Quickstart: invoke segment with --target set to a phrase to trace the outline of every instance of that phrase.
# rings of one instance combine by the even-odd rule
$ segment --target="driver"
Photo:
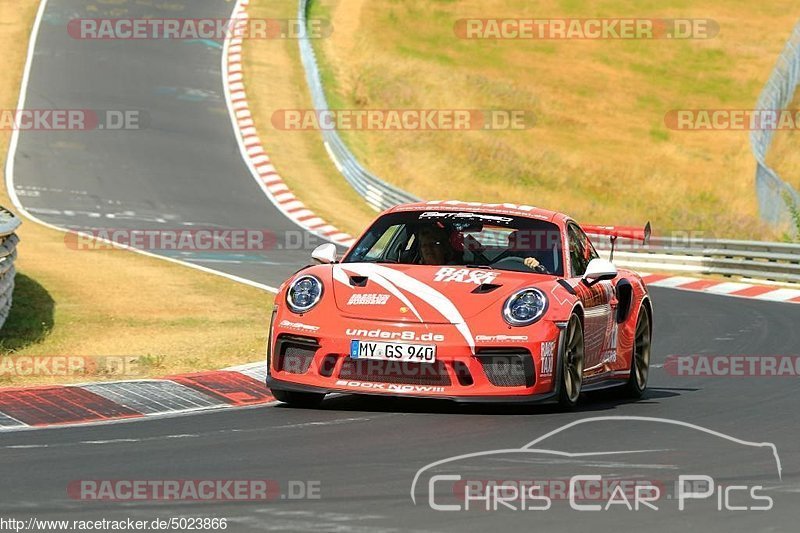
[[[539,262],[535,257],[523,257],[523,263],[524,265],[534,271],[540,273],[549,273],[546,267]],[[518,249],[517,240],[519,230],[516,230],[508,235],[508,250],[514,251]],[[522,253],[528,252],[530,251],[526,250]]]
[[[429,265],[446,265],[452,260],[453,252],[452,248],[449,244],[448,233],[445,229],[432,225],[426,225],[419,229],[417,236],[419,240],[420,264]]]

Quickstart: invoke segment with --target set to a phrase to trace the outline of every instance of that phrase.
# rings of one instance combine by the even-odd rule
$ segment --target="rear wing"
[[[611,244],[610,261],[613,261],[616,240],[620,237],[637,241],[641,241],[645,245],[649,243],[651,232],[651,226],[649,221],[644,228],[639,228],[627,226],[608,226],[586,225],[581,227],[586,233],[596,235],[606,235],[610,237]]]
[[[611,226],[585,225],[581,226],[584,231],[589,234],[600,235],[606,235],[612,238],[612,244],[616,239],[620,237],[643,242],[644,244],[648,244],[651,234],[651,226],[649,221],[644,228],[640,228],[628,226]]]

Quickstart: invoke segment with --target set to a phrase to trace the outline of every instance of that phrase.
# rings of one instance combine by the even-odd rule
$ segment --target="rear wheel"
[[[561,365],[561,379],[558,402],[561,407],[572,408],[576,406],[580,396],[582,385],[584,362],[584,337],[581,322],[577,315],[572,315],[568,324],[565,337],[565,345]]]
[[[325,394],[317,393],[309,393],[292,391],[272,390],[272,394],[277,400],[294,407],[313,408],[319,406],[324,398]]]
[[[639,312],[636,325],[630,374],[629,378],[624,388],[625,395],[632,398],[641,398],[646,388],[648,379],[651,350],[651,325],[649,315],[644,305]]]

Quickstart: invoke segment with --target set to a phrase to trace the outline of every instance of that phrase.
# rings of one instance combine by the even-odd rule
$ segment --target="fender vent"
[[[483,283],[470,292],[474,294],[482,294],[489,293],[501,287],[503,285],[497,284],[487,283]]]
[[[359,287],[365,287],[367,283],[368,279],[368,277],[367,276],[363,276],[351,275],[349,279],[352,286]]]

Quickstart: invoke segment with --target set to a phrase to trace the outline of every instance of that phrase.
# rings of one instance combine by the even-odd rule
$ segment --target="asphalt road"
[[[78,229],[151,229],[174,230],[201,228],[260,230],[271,232],[277,237],[276,249],[244,253],[187,253],[153,251],[275,286],[308,260],[311,251],[302,244],[301,231],[271,204],[247,169],[238,149],[224,97],[221,70],[221,42],[189,40],[80,40],[67,33],[67,22],[77,18],[228,18],[234,4],[220,0],[91,2],[83,0],[49,0],[39,33],[27,93],[26,109],[86,109],[102,111],[139,112],[138,126],[120,130],[100,129],[69,131],[20,131],[14,174],[15,190],[26,209],[42,220],[63,227]]]
[[[575,412],[562,413],[548,407],[467,406],[434,401],[345,396],[329,399],[319,411],[270,406],[97,426],[50,429],[0,434],[0,518],[56,520],[197,517],[227,518],[229,531],[429,531],[540,530],[674,530],[793,531],[800,516],[800,435],[797,412],[800,397],[796,378],[677,377],[656,366],[645,399],[631,404],[604,393],[592,396]],[[260,228],[283,233],[297,229],[266,200],[243,164],[231,130],[222,94],[219,48],[210,43],[164,42],[88,42],[71,39],[63,28],[73,17],[227,16],[232,4],[209,0],[161,3],[135,1],[90,4],[73,0],[50,0],[33,62],[27,108],[145,109],[150,119],[146,130],[109,132],[23,132],[16,156],[16,188],[25,207],[45,221],[72,228],[167,228],[183,227]],[[455,472],[476,479],[564,479],[581,473],[661,481],[667,494],[670,481],[680,472],[709,475],[723,487],[707,500],[692,501],[685,511],[678,510],[674,496],[658,501],[659,510],[580,512],[557,500],[549,510],[520,512],[507,509],[449,512],[431,510],[424,489],[414,505],[410,490],[417,471],[430,463],[456,455],[504,449],[504,456],[480,461],[460,460],[434,472]],[[669,354],[796,355],[800,344],[800,307],[655,288],[652,292],[656,309],[654,365],[662,365]],[[319,486],[320,498],[263,502],[78,501],[66,489],[76,480],[267,479],[276,481],[285,496],[290,482],[311,482]],[[274,285],[307,259],[308,250],[278,250],[258,256],[208,263],[208,257],[187,257],[199,264]],[[746,441],[775,443],[781,463],[781,477],[770,452],[664,422],[611,419],[574,427],[544,440],[539,446],[583,456],[516,455],[514,450],[572,421],[607,416],[659,417],[694,424]],[[717,493],[735,485],[761,485],[775,503],[771,511],[719,511]],[[438,493],[435,501],[453,501]]]
[[[47,429],[1,435],[0,515],[49,519],[144,519],[198,516],[228,518],[230,531],[286,531],[469,531],[533,529],[572,531],[585,527],[598,531],[643,528],[653,531],[795,531],[800,490],[800,433],[797,422],[798,394],[797,378],[680,377],[654,367],[646,399],[631,404],[606,394],[589,396],[575,413],[562,413],[550,407],[464,406],[438,401],[345,396],[329,399],[319,411],[272,406],[155,420],[79,428]],[[625,479],[662,480],[667,487],[677,472],[711,476],[718,485],[761,485],[774,502],[772,511],[719,511],[716,498],[689,503],[681,513],[673,496],[658,503],[659,510],[579,512],[560,500],[548,511],[490,511],[446,512],[430,510],[424,493],[415,506],[409,494],[416,472],[431,462],[466,453],[517,448],[572,421],[599,416],[633,416],[666,418],[698,425],[745,441],[774,442],[782,465],[782,480],[770,450],[748,447],[684,428],[644,421],[603,421],[570,429],[545,440],[537,447],[574,452],[640,451],[606,457],[506,457],[477,464],[461,461],[450,470],[475,479],[554,479],[598,473]],[[662,365],[668,354],[796,354],[800,341],[800,308],[789,304],[776,304],[654,288],[656,311],[654,365]],[[267,479],[277,481],[285,495],[290,481],[319,482],[320,499],[214,503],[148,501],[131,503],[80,501],[66,495],[69,482],[90,479]]]

